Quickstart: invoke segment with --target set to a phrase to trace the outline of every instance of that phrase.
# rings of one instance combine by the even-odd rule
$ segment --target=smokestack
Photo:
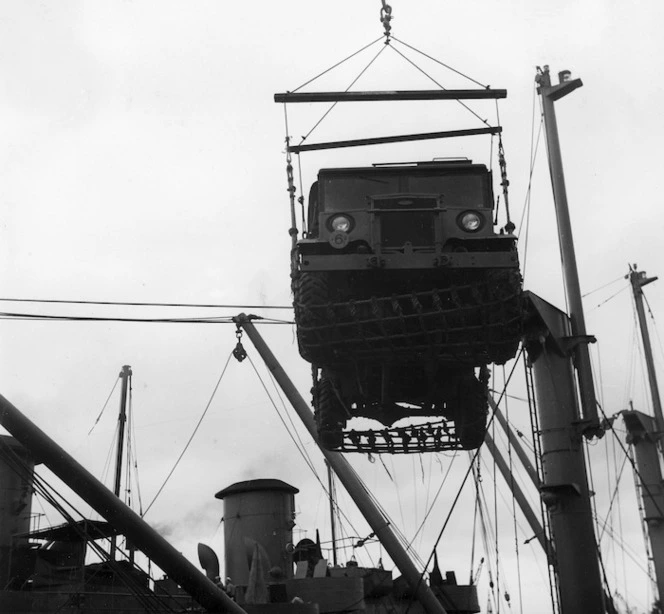
[[[5,435],[0,435],[0,587],[4,587],[11,579],[10,561],[20,562],[21,558],[17,551],[22,547],[26,547],[29,539],[25,536],[16,538],[16,535],[29,533],[30,524],[32,493],[32,481],[34,466],[34,460],[27,450],[12,437]]]
[[[295,525],[294,495],[300,490],[282,481],[275,479],[258,479],[236,483],[217,493],[215,497],[224,501],[225,572],[234,585],[248,585],[252,556],[257,552],[266,557],[268,565],[266,571],[275,567],[280,567],[284,579],[291,579],[293,575],[292,555],[287,552],[287,547],[292,544],[292,530]]]

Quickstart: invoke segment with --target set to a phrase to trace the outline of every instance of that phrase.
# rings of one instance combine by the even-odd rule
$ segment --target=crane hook
[[[380,15],[380,20],[384,27],[384,32],[386,39],[385,44],[389,44],[390,40],[390,35],[391,27],[390,22],[392,18],[392,10],[391,6],[387,4],[386,0],[381,0],[382,4]]]

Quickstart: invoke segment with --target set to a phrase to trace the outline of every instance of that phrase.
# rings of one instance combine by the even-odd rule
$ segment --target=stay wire
[[[88,436],[90,435],[100,420],[109,402],[112,395],[116,388],[119,381],[120,381],[120,377],[118,376],[115,381],[113,386],[101,410],[94,423],[88,432]]]
[[[543,125],[543,116],[540,114],[540,121],[536,139],[534,133],[536,101],[536,90],[533,88],[533,105],[531,129],[530,159],[528,181],[522,214],[518,232],[519,236],[525,236],[524,241],[522,273],[524,278],[526,277],[526,270],[528,251],[530,223],[531,204],[532,198],[532,185],[534,172]],[[525,218],[525,233],[521,234]]]
[[[297,431],[295,431],[298,439],[301,445],[296,442],[285,421],[281,415],[261,376],[249,354],[247,356],[262,386],[281,421],[306,464],[309,468],[318,482],[325,494],[329,497],[329,492],[323,481],[317,471],[301,440]],[[335,504],[338,511],[343,517],[354,532],[359,535],[359,531],[355,527],[348,516],[343,512],[338,504]]]
[[[588,296],[620,281],[625,279],[625,276],[622,276],[622,275],[612,281],[606,283],[594,289],[583,294],[582,294],[581,298],[584,298]]]
[[[311,459],[297,430],[287,411],[286,413],[292,426],[292,432],[273,399],[264,381],[250,355],[246,355],[255,373],[275,411],[291,440],[307,465],[312,470],[318,482],[322,484],[322,481]],[[280,400],[281,398],[277,390]]]
[[[232,356],[233,356],[233,352],[231,351],[209,399],[204,410],[201,415],[191,435],[167,476],[150,503],[146,508],[143,517],[146,515],[162,492],[169,480],[173,474],[190,445],[208,411],[224,376]]]
[[[629,288],[629,285],[625,285],[625,286],[613,294],[603,301],[594,306],[593,308],[588,311],[593,311],[593,310],[603,306],[614,298],[616,297]]]

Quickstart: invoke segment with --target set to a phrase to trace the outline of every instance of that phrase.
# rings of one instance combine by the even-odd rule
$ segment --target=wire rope
[[[314,125],[301,139],[300,144],[302,144],[316,129],[337,105],[339,101],[335,101],[324,113],[318,121]],[[352,82],[347,87],[343,92],[348,92],[353,85],[357,82],[384,51],[386,47],[384,45],[380,50],[362,70]]]
[[[234,324],[233,316],[227,316],[211,318],[207,317],[195,318],[133,318],[111,317],[81,316],[61,316],[41,314],[31,314],[0,312],[0,319],[13,320],[40,321],[92,322],[144,323],[202,324]],[[292,326],[294,322],[291,320],[283,320],[268,318],[260,318],[261,324],[279,324]]]
[[[148,513],[157,499],[160,495],[179,464],[190,445],[209,409],[228,367],[230,360],[233,355],[232,351],[228,357],[220,375],[209,399],[193,431],[180,454],[176,460],[173,466],[155,495],[143,513],[143,517]]]
[[[526,276],[526,272],[529,238],[532,189],[533,176],[536,162],[543,125],[543,115],[540,114],[540,120],[536,140],[534,134],[536,99],[536,89],[533,87],[533,101],[531,125],[531,131],[530,154],[528,182],[526,192],[523,209],[518,232],[519,236],[523,236],[522,231],[525,217],[526,228],[525,226],[524,248],[523,250],[524,256],[522,266],[522,272],[524,279]]]
[[[419,71],[442,90],[446,90],[446,88],[403,53],[393,46],[389,46],[393,51],[399,55],[406,61]],[[482,123],[487,126],[491,125],[477,113],[468,105],[461,100],[457,100],[458,103],[475,117]]]
[[[199,303],[184,303],[180,302],[174,303],[161,302],[111,301],[67,300],[53,299],[37,299],[15,298],[0,298],[0,302],[40,303],[55,304],[72,304],[89,305],[112,306],[165,307],[192,308],[216,308],[241,309],[266,309],[289,310],[293,308],[292,305],[249,305],[227,304]]]
[[[333,70],[350,59],[351,59],[365,50],[382,40],[383,37],[381,36],[366,45],[332,66],[326,69],[314,77],[305,82],[298,87],[291,91],[294,93],[298,91],[304,87],[310,84],[322,76]]]
[[[392,40],[396,41],[401,44],[431,60],[436,63],[474,83],[480,87],[484,89],[490,89],[490,86],[483,84],[469,76],[450,66],[420,50],[401,40],[393,36],[392,35]]]
[[[119,381],[120,381],[120,377],[118,376],[115,381],[113,386],[100,412],[88,433],[88,437],[92,432],[93,430],[100,420],[109,402],[112,395],[116,388]]]

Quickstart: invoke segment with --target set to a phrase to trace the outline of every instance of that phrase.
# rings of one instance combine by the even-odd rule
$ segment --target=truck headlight
[[[344,232],[348,233],[352,227],[352,219],[350,216],[342,215],[338,215],[331,218],[330,222],[330,227],[333,231],[338,232]]]
[[[473,211],[468,211],[463,213],[458,217],[457,222],[461,229],[467,232],[476,232],[481,229],[484,223],[484,219],[482,215]]]

